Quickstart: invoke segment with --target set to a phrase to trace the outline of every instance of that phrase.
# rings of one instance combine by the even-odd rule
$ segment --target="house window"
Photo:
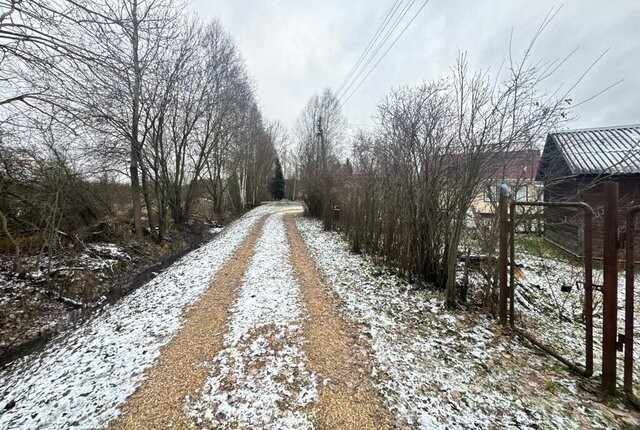
[[[519,188],[518,189],[516,193],[516,201],[521,202],[526,202],[528,197],[527,188],[529,188],[525,185],[524,185]]]

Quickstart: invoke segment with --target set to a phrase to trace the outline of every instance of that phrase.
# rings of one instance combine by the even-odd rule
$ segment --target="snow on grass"
[[[299,288],[290,259],[290,250],[285,231],[282,213],[269,218],[256,245],[255,254],[245,275],[239,296],[230,311],[229,331],[225,337],[225,348],[214,357],[211,364],[212,372],[201,392],[201,397],[193,402],[187,399],[187,408],[199,428],[257,428],[302,429],[313,428],[303,409],[317,398],[316,378],[306,367],[306,359],[300,348],[302,340],[302,322],[305,311],[299,295]]]
[[[4,305],[12,301],[20,298],[20,292],[30,286],[26,280],[20,279],[16,276],[11,276],[6,273],[0,273],[0,306]]]
[[[564,256],[547,243],[540,240],[524,239],[517,242],[516,262],[521,275],[516,288],[516,312],[520,326],[524,327],[542,341],[560,352],[566,357],[577,363],[585,365],[585,330],[583,310],[584,292],[582,285],[576,285],[576,281],[584,281],[584,271],[581,262]],[[602,292],[593,290],[594,309],[593,314],[594,336],[594,368],[596,373],[600,373],[602,345]],[[618,333],[624,332],[625,279],[623,271],[618,274]],[[634,336],[634,382],[636,389],[640,389],[640,338]],[[640,309],[640,276],[636,276],[634,292],[634,307],[637,320]],[[601,286],[603,279],[603,271],[596,266],[593,271],[593,283]],[[618,360],[618,378],[621,385],[624,368],[622,360]],[[561,286],[570,286],[572,290],[565,292],[561,291]]]
[[[189,253],[151,281],[135,291],[113,306],[109,306],[89,322],[70,333],[63,333],[43,352],[35,356],[28,356],[0,371],[0,428],[5,429],[100,428],[119,414],[118,408],[140,383],[145,369],[151,366],[160,353],[160,348],[168,342],[182,325],[182,317],[185,307],[195,301],[208,287],[213,276],[248,234],[260,216],[278,210],[273,206],[260,206],[231,225],[212,241]]]
[[[125,251],[122,247],[117,244],[111,243],[88,243],[82,252],[77,255],[62,254],[52,256],[50,260],[48,257],[30,256],[22,258],[21,263],[23,269],[32,269],[23,274],[26,279],[32,281],[44,281],[50,268],[50,274],[56,276],[73,276],[74,272],[89,271],[100,271],[109,270],[113,271],[114,267],[118,262],[125,261],[132,261],[135,259]],[[10,272],[11,261],[6,259],[0,262],[0,269],[6,272]],[[18,276],[17,272],[14,276]]]
[[[126,251],[116,244],[112,243],[97,243],[87,245],[87,249],[77,258],[78,266],[74,270],[99,270],[108,269],[112,271],[114,266],[120,261],[132,261],[132,258]],[[70,268],[72,272],[74,268]]]
[[[623,412],[616,415],[579,386],[579,380],[554,360],[536,350],[526,347],[516,339],[501,335],[494,322],[479,314],[451,311],[444,308],[442,298],[436,294],[425,291],[417,291],[392,274],[381,270],[367,257],[350,253],[344,240],[337,234],[323,232],[319,222],[300,218],[297,223],[304,240],[326,281],[342,299],[346,314],[357,322],[368,339],[375,356],[374,379],[390,410],[410,428],[434,429],[445,428],[547,428],[570,429],[619,427],[621,420],[637,425],[635,418]]]
[[[89,251],[108,257],[112,259],[116,259],[129,260],[130,258],[126,251],[121,248],[118,244],[110,243],[97,243],[93,244],[89,244],[87,247]]]

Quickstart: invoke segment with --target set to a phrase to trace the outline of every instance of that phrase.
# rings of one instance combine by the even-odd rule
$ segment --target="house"
[[[594,210],[595,214],[593,229],[594,256],[601,257],[603,240],[602,229],[602,207],[604,183],[613,180],[619,184],[620,206],[620,226],[623,227],[627,209],[634,204],[640,204],[640,125],[625,126],[559,131],[548,135],[535,179],[544,182],[544,200],[548,202],[575,201],[588,203]],[[545,239],[578,256],[582,256],[584,232],[581,212],[572,209],[547,207],[544,212],[545,228]]]
[[[483,191],[476,197],[471,208],[474,213],[481,217],[492,217],[496,214],[499,195],[499,186],[504,180],[510,188],[515,199],[524,202],[539,201],[542,197],[542,183],[536,180],[536,174],[540,160],[540,151],[536,149],[511,151],[498,158],[490,178],[484,185]]]

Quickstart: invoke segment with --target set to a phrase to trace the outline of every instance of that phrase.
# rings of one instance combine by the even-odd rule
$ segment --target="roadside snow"
[[[90,244],[87,246],[88,250],[101,255],[109,257],[113,259],[129,259],[131,258],[126,251],[122,249],[119,245],[112,243],[96,243],[94,244]]]
[[[28,356],[0,370],[0,429],[44,429],[77,427],[91,429],[100,428],[119,414],[118,408],[140,383],[146,368],[151,366],[160,353],[160,348],[168,342],[182,325],[182,316],[184,308],[194,302],[209,285],[212,277],[239,245],[262,215],[276,211],[277,207],[267,205],[255,209],[234,223],[210,242],[186,255],[154,279],[113,306],[109,306],[89,322],[70,333],[65,333],[54,340],[46,350],[36,356]]]
[[[312,427],[303,409],[317,398],[316,377],[307,369],[305,356],[299,347],[302,341],[302,322],[304,311],[299,295],[299,288],[290,259],[290,249],[285,231],[282,214],[270,216],[256,245],[255,253],[245,276],[240,294],[230,310],[229,332],[225,336],[225,348],[214,357],[211,364],[212,372],[201,392],[201,397],[194,401],[187,400],[187,408],[199,428],[257,428],[304,429]]]
[[[501,335],[495,323],[479,314],[451,311],[444,308],[442,298],[433,292],[412,290],[412,286],[385,270],[381,270],[367,257],[350,253],[344,240],[338,234],[323,232],[319,222],[300,218],[297,224],[312,256],[327,282],[343,300],[346,314],[359,324],[375,355],[373,377],[390,410],[410,428],[435,429],[481,428],[552,428],[556,429],[611,428],[619,427],[621,421],[633,426],[640,423],[624,412],[616,411],[616,415],[580,387],[578,379],[551,358],[525,346],[516,339]]]

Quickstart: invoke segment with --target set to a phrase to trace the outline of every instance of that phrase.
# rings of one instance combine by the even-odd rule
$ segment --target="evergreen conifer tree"
[[[285,182],[279,158],[276,158],[275,162],[274,175],[270,182],[269,187],[274,200],[282,200],[285,195]]]

